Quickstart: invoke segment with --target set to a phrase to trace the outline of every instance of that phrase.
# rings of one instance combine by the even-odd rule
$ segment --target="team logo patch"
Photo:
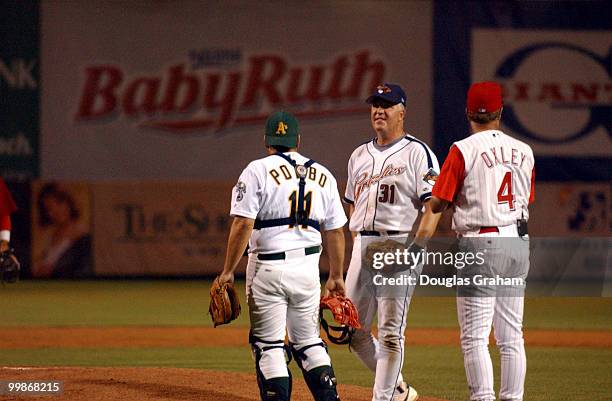
[[[244,182],[240,181],[236,184],[236,193],[237,191],[236,201],[240,202],[241,201],[243,200],[245,192],[246,192],[246,185]]]
[[[432,168],[430,168],[423,176],[423,181],[433,186],[436,182],[439,174]]]
[[[286,135],[287,133],[288,125],[281,121],[279,121],[278,126],[276,132],[277,135]]]
[[[380,94],[386,93],[390,93],[391,91],[391,90],[388,86],[384,85],[381,85],[377,86],[377,92]]]

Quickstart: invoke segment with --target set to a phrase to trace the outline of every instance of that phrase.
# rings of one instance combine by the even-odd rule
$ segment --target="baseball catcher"
[[[232,284],[230,283],[219,284],[219,276],[213,282],[210,291],[210,302],[209,311],[215,328],[219,325],[227,324],[236,319],[240,315],[241,307],[238,295]]]
[[[355,330],[361,328],[359,321],[359,316],[356,308],[350,299],[340,296],[321,297],[320,310],[320,318],[321,324],[330,341],[335,344],[341,345],[349,343]],[[326,308],[332,312],[334,320],[341,326],[335,326],[328,324],[324,317],[323,313]]]

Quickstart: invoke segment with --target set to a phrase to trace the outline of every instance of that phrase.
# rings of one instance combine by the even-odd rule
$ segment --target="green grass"
[[[599,298],[595,297],[581,298],[548,297],[544,298],[525,298],[524,325],[526,329],[562,329],[585,330],[612,330],[612,298]],[[409,327],[458,327],[456,312],[456,303],[454,297],[417,297],[411,301],[410,312],[408,317]]]
[[[3,308],[0,326],[49,326],[140,326],[144,325],[167,326],[208,326],[210,321],[207,316],[209,281],[85,281],[81,282],[63,281],[26,281],[0,288],[0,304]],[[535,329],[555,329],[612,330],[612,298],[526,298],[525,327]],[[412,300],[409,316],[409,327],[457,327],[455,297],[435,297],[417,296]],[[248,326],[248,315],[246,306],[239,319],[231,324],[235,326]],[[244,305],[244,282],[238,282],[237,286]]]
[[[78,282],[66,281],[24,281],[17,284],[0,288],[0,303],[5,308],[6,312],[0,322],[0,326],[20,326],[25,325],[42,326],[46,325],[57,326],[140,326],[144,325],[167,326],[201,326],[210,324],[208,312],[210,282],[206,281],[85,281]],[[248,326],[248,313],[243,313],[235,324],[239,326]],[[239,282],[238,289],[244,302],[244,284]]]
[[[3,350],[0,354],[0,366],[22,366],[26,365],[45,366],[134,366],[175,367],[214,370],[253,372],[253,363],[248,346],[221,348],[176,348],[72,349]],[[607,349],[531,347],[527,349],[528,355],[528,372],[526,382],[526,400],[535,401],[607,401],[612,390],[610,378],[612,350]],[[424,395],[459,401],[468,399],[461,352],[457,346],[408,346],[403,373],[407,380]],[[346,347],[330,346],[330,352],[339,382],[370,387],[373,382],[373,374],[363,367]],[[499,385],[499,357],[494,348],[492,353],[497,385]],[[295,377],[301,377],[298,368],[292,362],[291,367]]]

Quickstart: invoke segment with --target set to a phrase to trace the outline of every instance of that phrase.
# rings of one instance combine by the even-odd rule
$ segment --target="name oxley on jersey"
[[[455,143],[464,158],[465,175],[461,189],[458,194],[453,219],[453,229],[457,231],[467,231],[474,230],[483,226],[504,226],[516,223],[518,219],[529,219],[528,205],[531,191],[532,174],[534,167],[534,157],[532,149],[527,144],[509,136],[498,130],[488,130],[479,132]]]
[[[361,145],[351,155],[348,165],[348,180],[344,200],[355,205],[349,226],[351,231],[358,232],[365,230],[411,232],[423,201],[430,199],[433,185],[423,179],[430,169],[439,172],[438,160],[429,147],[423,142],[410,135],[407,135],[391,146],[380,148],[374,144],[375,139]]]
[[[263,220],[286,218],[296,212],[299,195],[299,178],[293,165],[279,155],[271,155],[264,158],[252,161],[241,174],[232,194],[231,215]],[[347,221],[337,188],[336,180],[326,167],[316,162],[307,168],[304,193],[304,208],[309,218],[319,222],[322,230],[332,230],[342,227]],[[253,231],[249,244],[249,253],[275,253],[322,244],[320,231],[313,227],[297,227],[286,225],[274,227],[268,227]],[[299,165],[303,165],[310,160],[296,152],[284,152]]]

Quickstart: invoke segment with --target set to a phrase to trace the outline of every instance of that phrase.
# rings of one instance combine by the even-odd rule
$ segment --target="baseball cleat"
[[[417,401],[419,397],[417,391],[405,382],[401,382],[396,388],[392,401]]]

